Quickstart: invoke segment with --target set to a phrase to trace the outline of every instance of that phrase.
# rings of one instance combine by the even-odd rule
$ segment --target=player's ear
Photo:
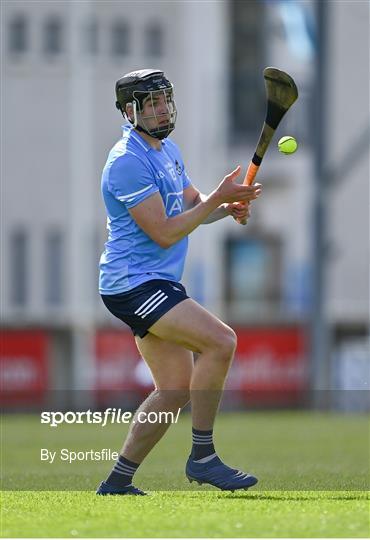
[[[132,103],[127,103],[129,104],[126,104],[125,112],[128,118],[132,121],[134,120],[134,112],[133,108]]]

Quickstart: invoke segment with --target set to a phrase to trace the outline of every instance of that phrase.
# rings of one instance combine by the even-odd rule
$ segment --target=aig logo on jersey
[[[183,193],[182,191],[180,192],[176,192],[168,193],[166,199],[166,212],[167,216],[172,216],[181,213],[183,209]]]

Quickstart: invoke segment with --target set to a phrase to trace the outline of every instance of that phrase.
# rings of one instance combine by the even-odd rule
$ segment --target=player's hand
[[[218,187],[211,195],[219,199],[219,203],[249,202],[258,198],[261,194],[262,186],[257,183],[251,186],[237,184],[235,181],[239,175],[241,169],[239,165],[237,168],[225,177]]]
[[[245,221],[246,222],[250,216],[251,212],[251,207],[249,202],[245,204],[242,204],[238,202],[234,203],[230,203],[226,205],[226,209],[229,214],[233,217],[233,219],[239,222],[241,221]]]

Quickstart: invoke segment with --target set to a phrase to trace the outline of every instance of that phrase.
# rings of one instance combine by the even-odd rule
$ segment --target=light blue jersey
[[[129,209],[134,207],[158,191],[163,200],[167,216],[171,217],[183,212],[183,190],[191,184],[186,172],[178,147],[169,139],[163,139],[161,151],[153,149],[131,126],[124,126],[123,136],[111,150],[102,174],[102,191],[107,213],[108,238],[100,262],[99,290],[101,294],[111,295],[128,291],[145,282],[154,279],[162,279],[174,281],[181,281],[188,244],[187,237],[166,249],[162,248],[147,235],[136,223],[129,213]]]

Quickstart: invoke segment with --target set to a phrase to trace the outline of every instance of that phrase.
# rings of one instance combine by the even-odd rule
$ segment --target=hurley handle
[[[255,165],[252,160],[248,167],[248,169],[245,177],[243,183],[245,185],[252,185],[259,169],[259,166]],[[238,222],[242,225],[246,225],[247,221],[248,220],[244,219],[242,220],[238,220]]]

